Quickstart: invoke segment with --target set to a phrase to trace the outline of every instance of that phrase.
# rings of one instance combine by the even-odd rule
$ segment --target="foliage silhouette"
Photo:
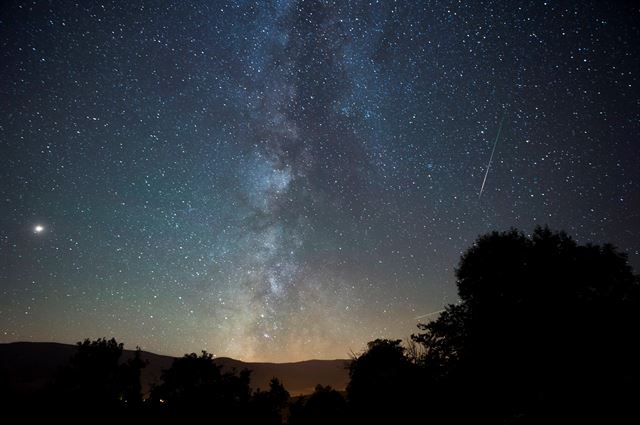
[[[346,399],[337,391],[328,386],[317,385],[313,394],[307,397],[299,397],[295,403],[290,406],[289,425],[322,425],[326,424],[339,425],[348,423],[347,416],[348,412]]]
[[[94,341],[87,339],[77,343],[77,350],[70,360],[69,366],[63,369],[59,375],[49,395],[54,401],[53,405],[56,410],[104,410],[108,413],[115,413],[124,409],[139,409],[142,403],[142,398],[140,380],[140,372],[147,365],[141,358],[139,348],[135,353],[134,357],[125,363],[120,362],[124,346],[113,339],[100,338]]]
[[[638,394],[640,352],[636,346],[640,316],[639,279],[633,273],[625,257],[612,246],[579,245],[563,232],[558,233],[538,227],[530,237],[515,230],[502,233],[494,232],[481,237],[463,256],[456,272],[460,303],[448,306],[436,321],[418,326],[423,332],[412,338],[424,346],[423,366],[432,390],[425,394],[439,409],[433,412],[436,421],[466,420],[517,423],[544,422],[561,419],[573,421],[623,419],[635,414],[632,402]]]
[[[282,423],[282,410],[286,407],[290,397],[289,393],[284,387],[278,378],[273,378],[270,382],[270,386],[269,391],[264,391],[256,390],[253,395],[250,403],[251,423],[256,423],[268,425],[278,425]]]
[[[195,353],[187,354],[183,357],[175,359],[171,367],[162,373],[162,383],[151,390],[151,405],[174,419],[197,418],[207,415],[213,415],[221,421],[238,421],[246,416],[251,393],[249,388],[250,374],[248,370],[225,372],[221,372],[221,367],[215,364],[211,355],[204,350],[199,357]]]
[[[142,369],[148,365],[148,362],[142,359],[140,347],[136,347],[133,358],[128,359],[125,365],[121,366],[121,391],[123,399],[128,406],[136,409],[141,407],[143,401],[142,394],[141,375]]]
[[[353,420],[359,423],[372,421],[385,423],[390,421],[394,423],[409,419],[416,394],[416,390],[419,382],[420,370],[406,354],[400,340],[378,339],[369,343],[366,351],[360,355],[354,357],[349,367],[350,382],[347,387],[347,394]]]

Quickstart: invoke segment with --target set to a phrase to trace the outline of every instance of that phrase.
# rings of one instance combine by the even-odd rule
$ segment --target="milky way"
[[[35,340],[74,342],[86,337],[115,336],[129,346],[172,355],[201,350],[242,359],[279,361],[312,358],[343,358],[376,337],[404,338],[416,331],[416,321],[456,300],[454,270],[461,253],[483,232],[514,227],[530,232],[537,224],[565,230],[581,242],[612,242],[628,253],[637,270],[640,265],[640,150],[637,143],[640,132],[640,12],[638,7],[587,1],[571,5],[552,2],[214,2],[6,2],[0,12],[0,291],[0,341]],[[500,140],[481,199],[478,194],[502,117]]]

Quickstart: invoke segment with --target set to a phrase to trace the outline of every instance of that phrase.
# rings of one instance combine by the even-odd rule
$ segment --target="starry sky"
[[[127,346],[173,355],[200,350],[250,361],[289,361],[316,358],[344,358],[377,337],[405,338],[416,330],[418,318],[457,300],[454,273],[460,254],[482,233],[516,227],[530,233],[537,224],[566,230],[581,243],[611,242],[627,253],[636,270],[640,269],[640,7],[629,2],[485,1],[280,1],[272,2],[158,1],[139,2],[3,1],[0,16],[0,343],[20,340],[74,342],[87,337],[115,336]]]

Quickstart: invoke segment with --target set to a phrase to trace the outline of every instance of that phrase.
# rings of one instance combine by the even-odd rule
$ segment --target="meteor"
[[[418,320],[424,318],[441,313],[445,311],[445,309],[441,309],[441,310],[436,311],[421,315],[414,318],[414,320]]]
[[[504,115],[500,123],[498,131],[489,160],[483,181],[481,187],[479,194],[479,198],[480,198],[483,192],[487,178],[490,168],[494,154],[499,138],[502,128],[505,117]]]

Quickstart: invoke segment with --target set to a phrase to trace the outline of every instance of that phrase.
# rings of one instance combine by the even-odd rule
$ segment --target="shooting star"
[[[505,116],[503,116],[502,120],[501,120],[497,134],[489,160],[483,181],[481,187],[479,194],[479,198],[480,198],[483,192],[487,178],[490,168],[495,151],[501,132],[502,129]]]
[[[436,311],[421,315],[414,318],[414,320],[417,320],[431,316],[441,313],[445,311],[445,309],[441,309],[441,310]]]

